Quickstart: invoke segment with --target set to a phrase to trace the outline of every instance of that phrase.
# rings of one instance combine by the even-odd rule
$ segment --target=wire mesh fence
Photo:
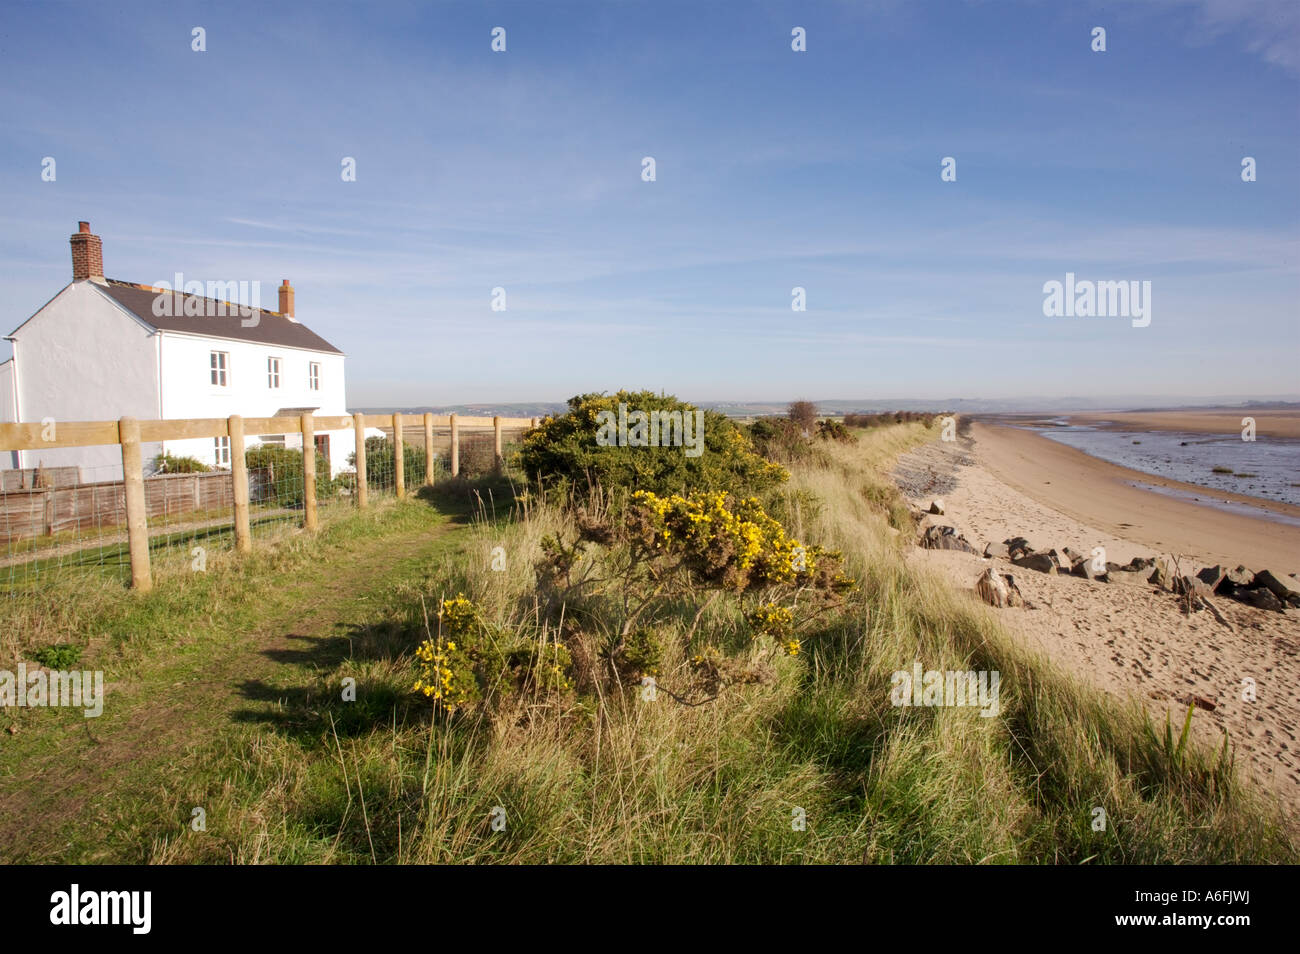
[[[0,596],[14,597],[60,583],[92,579],[116,584],[141,583],[131,568],[144,561],[146,583],[150,565],[183,560],[199,570],[214,553],[238,548],[240,520],[237,468],[213,468],[191,459],[164,454],[142,459],[139,526],[132,530],[129,480],[124,480],[121,464],[0,470],[0,531],[4,547],[0,560]],[[497,472],[531,422],[477,419],[467,428],[459,430],[454,417],[439,422],[401,415],[402,446],[400,456],[394,440],[393,415],[361,417],[355,432],[366,434],[362,446],[365,496],[380,498],[397,494],[399,455],[405,494],[412,496],[427,483],[437,483],[451,476],[476,477]],[[350,453],[343,468],[316,449],[309,494],[304,432],[248,438],[241,472],[247,476],[247,537],[272,538],[308,524],[307,509],[327,513],[359,504],[357,453]],[[149,422],[154,428],[189,425],[210,430],[222,421]],[[132,537],[145,552],[132,557]],[[347,418],[332,418],[334,433]],[[18,440],[13,431],[3,434],[11,443]],[[25,425],[0,425],[0,430],[21,428]],[[260,419],[264,424],[284,419]]]

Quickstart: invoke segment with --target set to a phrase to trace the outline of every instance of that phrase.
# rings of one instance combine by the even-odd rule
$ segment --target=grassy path
[[[255,724],[279,708],[279,699],[307,681],[318,667],[334,668],[348,653],[348,633],[382,613],[387,592],[427,577],[436,559],[464,543],[465,516],[419,501],[386,504],[377,515],[344,518],[367,523],[367,532],[356,534],[338,526],[318,556],[308,552],[280,567],[241,578],[236,592],[217,584],[206,601],[189,601],[185,618],[167,617],[174,634],[148,634],[133,653],[90,653],[78,667],[106,669],[104,714],[87,720],[79,710],[37,709],[6,711],[0,742],[0,860],[30,862],[136,860],[149,846],[125,843],[117,820],[165,795],[165,766],[180,757],[213,744],[235,733],[256,731]]]

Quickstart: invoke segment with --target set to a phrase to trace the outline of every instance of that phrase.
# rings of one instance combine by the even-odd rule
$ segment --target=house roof
[[[182,314],[159,316],[154,313],[154,303],[160,294],[169,294],[152,286],[107,279],[105,284],[91,283],[97,290],[108,296],[143,322],[161,331],[171,331],[338,354],[342,352],[301,323],[278,312],[258,309],[248,318],[241,317],[234,304],[200,296],[185,295],[183,299],[203,301],[204,316],[186,316],[182,306],[177,308]],[[217,305],[223,305],[226,315],[214,314]]]

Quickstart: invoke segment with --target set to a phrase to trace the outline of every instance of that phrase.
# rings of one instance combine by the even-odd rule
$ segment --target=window
[[[276,357],[270,357],[267,362],[268,372],[268,388],[279,388],[280,384],[280,371],[281,359]]]
[[[210,381],[212,385],[223,387],[228,385],[227,375],[229,354],[224,352],[213,351],[210,355]]]
[[[215,449],[215,461],[218,466],[230,464],[230,437],[218,437],[214,439]]]
[[[312,361],[309,365],[309,388],[312,390],[320,390],[320,364]]]

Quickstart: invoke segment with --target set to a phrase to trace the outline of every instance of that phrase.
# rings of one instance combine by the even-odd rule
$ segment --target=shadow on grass
[[[322,636],[287,635],[290,646],[264,649],[262,654],[272,661],[292,668],[291,672],[305,683],[291,687],[259,680],[245,680],[237,690],[252,706],[232,712],[232,722],[261,723],[306,746],[318,744],[323,733],[337,732],[339,736],[361,735],[377,728],[428,720],[428,706],[409,692],[410,687],[390,673],[374,677],[345,675],[339,671],[348,661],[390,663],[413,644],[417,635],[394,621],[375,624],[337,624],[337,634]],[[344,683],[345,678],[355,679],[355,684]]]
[[[461,477],[448,479],[431,486],[421,486],[413,497],[425,502],[450,518],[452,524],[469,525],[477,519],[500,525],[507,521],[515,505],[516,495],[522,491],[523,486],[507,477],[480,476],[471,478]]]

